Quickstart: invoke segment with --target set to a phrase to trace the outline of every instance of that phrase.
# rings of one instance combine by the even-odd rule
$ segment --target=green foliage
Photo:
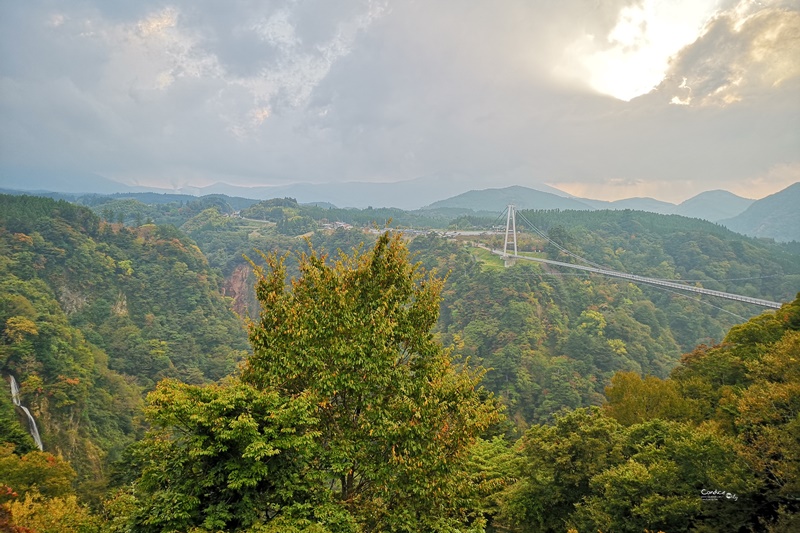
[[[104,489],[107,463],[124,457],[119,490],[104,503],[108,531],[443,531],[537,529],[548,531],[735,530],[741,526],[791,532],[798,511],[800,299],[743,324],[718,308],[635,285],[526,264],[491,269],[471,248],[433,235],[415,235],[407,246],[399,239],[354,231],[316,231],[307,242],[290,237],[324,223],[431,225],[479,226],[489,221],[452,211],[349,210],[301,205],[290,199],[240,204],[227,197],[146,199],[132,194],[129,198],[84,198],[101,217],[79,206],[40,198],[0,196],[0,371],[20,377],[23,399],[39,422],[47,450],[63,454],[75,468],[80,495],[98,502]],[[796,258],[769,243],[740,238],[722,227],[688,219],[629,212],[532,212],[525,215],[569,250],[613,268],[655,277],[686,279],[710,288],[781,300],[795,293],[800,279]],[[9,442],[2,458],[13,473],[23,471],[22,456],[57,493],[37,497],[32,483],[14,481],[30,494],[13,503],[34,520],[51,515],[96,526],[57,476],[51,480],[6,394],[0,402],[0,441]],[[220,291],[224,289],[245,316],[262,303],[263,312],[250,331],[254,351],[241,376],[207,385],[231,373],[246,353],[245,336]],[[257,299],[243,255],[255,248],[291,254],[284,262],[271,257],[257,275]],[[126,445],[142,436],[141,392],[168,377],[150,396],[148,436],[123,455]],[[494,400],[476,384],[484,366],[483,384],[505,404],[514,427],[498,428]],[[737,492],[736,506],[699,500],[702,488]],[[428,269],[449,272],[447,284],[422,274],[409,257]],[[719,303],[725,310],[745,316],[754,310],[740,303]],[[521,250],[541,250],[540,237],[520,237]],[[516,446],[492,434],[518,435],[534,424]],[[324,251],[354,250],[330,262]],[[549,257],[571,260],[556,247],[548,247]],[[251,206],[247,218],[226,215]],[[142,224],[149,219],[182,227]]]
[[[294,198],[285,198],[276,198],[262,201],[242,211],[241,215],[245,218],[251,218],[269,221],[275,223],[279,222],[288,217],[299,215],[301,207]]]
[[[30,435],[19,422],[16,408],[12,402],[10,396],[4,392],[0,395],[0,443],[12,444],[17,454],[24,454],[32,451],[37,450],[35,443]]]
[[[317,224],[313,218],[305,216],[294,216],[280,219],[275,226],[279,234],[294,236],[297,235],[302,235],[313,231],[317,228]]]
[[[736,320],[732,315],[703,303],[650,288],[640,288],[617,281],[571,274],[562,276],[532,265],[518,265],[509,271],[484,269],[463,247],[433,235],[419,235],[408,246],[426,267],[452,272],[445,288],[441,317],[437,329],[445,343],[463,344],[456,357],[470,357],[473,364],[488,368],[484,384],[502,398],[519,427],[549,419],[559,408],[598,405],[613,373],[626,370],[665,378],[684,352],[699,344],[721,339]],[[572,212],[528,212],[524,213],[562,245],[582,255],[615,268],[658,277],[696,280],[707,287],[778,299],[786,297],[787,289],[797,285],[798,268],[775,246],[736,235],[720,226],[682,217],[626,211]],[[408,217],[419,215],[395,210],[347,210],[298,204],[293,198],[266,200],[242,210],[242,216],[270,222],[222,216],[216,206],[199,213],[182,226],[209,258],[210,265],[229,277],[227,292],[236,297],[239,314],[254,316],[257,304],[242,256],[251,255],[254,248],[296,253],[306,249],[303,242],[280,235],[278,225],[292,219],[325,222],[341,221],[359,224],[382,223],[394,216],[393,226],[428,224]],[[323,250],[350,249],[370,237],[358,231],[314,232],[313,246]],[[155,378],[177,374],[168,366],[155,364],[143,345],[131,361],[140,361]],[[601,330],[583,328],[583,320],[594,312],[601,315],[607,325]],[[756,310],[739,303],[722,303],[725,309],[744,316]],[[426,210],[425,216],[463,217],[463,212]],[[286,262],[287,276],[300,275],[298,263],[291,258]],[[542,248],[543,240],[519,236],[532,249]],[[573,260],[552,247],[547,249],[551,257]],[[295,234],[311,228],[305,225],[289,232]]]
[[[277,224],[283,221],[296,217],[319,223],[329,223],[340,222],[362,227],[429,228],[444,228],[454,219],[466,211],[450,209],[406,211],[398,208],[375,208],[369,207],[365,209],[326,207],[310,204],[298,204],[294,198],[276,198],[264,201],[242,210],[241,217],[269,221]]]
[[[460,355],[488,369],[484,382],[488,388],[500,396],[508,407],[510,416],[523,428],[531,423],[547,421],[559,409],[601,404],[603,400],[602,392],[616,370],[638,371],[665,377],[679,357],[679,349],[662,314],[648,301],[637,287],[630,285],[619,287],[611,282],[600,280],[589,283],[578,277],[554,277],[537,265],[519,264],[513,268],[496,271],[483,270],[467,257],[462,260],[457,246],[435,251],[438,256],[451,257],[449,264],[434,264],[443,269],[453,269],[445,289],[442,315],[437,328],[445,341],[455,344]],[[419,256],[425,259],[424,247]]]
[[[733,440],[710,429],[693,427],[684,423],[656,420],[624,428],[598,411],[577,410],[558,417],[554,426],[533,426],[522,440],[522,458],[518,472],[519,482],[507,492],[504,512],[509,520],[527,530],[560,532],[568,529],[634,532],[647,530],[688,531],[699,523],[714,530],[733,530],[748,519],[754,508],[748,501],[757,488],[747,464],[737,453]],[[706,506],[701,498],[701,491],[722,488],[740,498],[740,503],[722,502],[714,507]]]
[[[614,420],[603,417],[598,409],[578,409],[556,417],[555,425],[537,425],[530,428],[523,438],[520,446],[521,458],[516,476],[520,481],[511,489],[506,506],[505,513],[512,522],[530,530],[562,532],[572,525],[575,505],[590,495],[590,480],[608,468],[624,461],[620,437],[622,429]]]
[[[268,256],[268,268],[259,270],[257,293],[263,307],[260,321],[251,327],[252,356],[248,359],[241,379],[233,378],[221,386],[190,386],[166,380],[151,394],[147,415],[155,430],[135,448],[135,466],[141,473],[131,497],[119,496],[111,506],[121,512],[114,521],[140,531],[328,531],[333,532],[404,531],[481,531],[483,518],[475,514],[474,486],[464,466],[477,436],[500,420],[496,404],[477,386],[479,375],[457,367],[429,331],[436,322],[441,281],[424,275],[408,262],[408,253],[400,238],[382,235],[372,250],[342,256],[332,265],[315,252],[300,258],[301,274],[287,290],[283,262]]]
[[[715,306],[651,288],[576,273],[555,274],[550,268],[520,263],[509,269],[488,269],[461,259],[462,250],[457,244],[419,236],[412,241],[421,261],[445,271],[453,270],[444,289],[443,311],[437,328],[444,342],[464,347],[457,352],[488,369],[484,384],[503,399],[518,427],[546,421],[561,408],[601,404],[603,392],[615,372],[633,372],[665,379],[679,360],[681,351],[690,351],[698,344],[719,341],[736,322],[735,317],[719,309],[746,316],[757,310],[737,303],[712,302]],[[770,245],[739,236],[719,226],[695,220],[634,212],[525,212],[527,217],[570,251],[613,268],[655,277],[693,280],[707,287],[786,300],[800,282],[798,263]],[[551,258],[572,261],[553,246],[547,249]],[[716,408],[705,403],[699,409]]]
[[[147,438],[136,445],[136,454],[142,474],[135,487],[136,509],[130,520],[135,531],[185,531],[195,525],[211,531],[239,531],[306,508],[309,501],[320,501],[321,480],[308,475],[308,464],[315,459],[314,431],[310,429],[315,423],[313,408],[307,397],[284,398],[274,391],[265,391],[237,382],[222,386],[191,386],[165,379],[149,396],[148,419],[154,428]]]
[[[591,494],[578,505],[574,519],[580,531],[593,529],[637,533],[645,530],[688,531],[696,528],[699,522],[708,530],[721,531],[733,531],[746,521],[753,508],[751,499],[757,485],[746,462],[737,455],[733,439],[718,435],[714,431],[681,423],[656,420],[629,427],[621,436],[624,460],[596,475],[590,481]],[[736,501],[705,502],[700,498],[702,490],[720,489],[738,496]]]
[[[623,425],[628,426],[656,419],[665,420],[697,420],[699,416],[698,409],[694,402],[683,397],[677,384],[670,380],[662,380],[653,376],[642,377],[634,372],[619,372],[612,378],[610,386],[606,388],[606,395],[608,402],[605,406],[607,415],[615,419]]]
[[[207,195],[200,198],[187,195],[144,193],[130,193],[132,194],[96,195],[86,195],[74,199],[77,203],[89,206],[103,221],[140,227],[144,222],[178,226],[202,212],[211,209],[219,213],[228,214],[256,203],[258,201],[221,195]]]
[[[227,301],[219,295],[220,281],[196,246],[175,228],[149,225],[133,230],[101,222],[86,208],[42,198],[1,196],[4,209],[0,215],[0,367],[3,374],[13,373],[20,383],[23,403],[29,407],[37,420],[46,450],[66,456],[77,472],[81,494],[98,500],[104,487],[106,466],[141,432],[142,389],[151,387],[161,378],[174,375],[188,382],[202,383],[229,374],[246,349],[246,336],[240,320],[230,311]],[[14,442],[22,454],[30,449],[30,440],[19,433],[21,429],[5,396],[0,406],[0,429],[3,442]]]
[[[501,437],[497,436],[489,440],[479,439],[472,449],[466,467],[478,498],[475,503],[475,514],[482,515],[487,521],[487,531],[493,531],[495,520],[501,511],[503,503],[502,499],[503,493],[516,481],[512,475],[516,456],[509,443]]]
[[[668,380],[626,372],[616,374],[607,390],[608,400],[605,412],[576,410],[557,417],[553,426],[534,426],[523,436],[518,466],[506,467],[506,475],[519,478],[517,484],[499,494],[503,516],[521,527],[545,531],[562,531],[566,529],[639,532],[643,530],[686,531],[729,531],[759,529],[790,532],[798,510],[800,445],[800,296],[774,313],[766,313],[730,330],[725,343],[711,348],[703,346],[686,355]],[[704,501],[701,491],[722,491],[722,501]],[[603,326],[596,316],[592,328]]]
[[[72,492],[72,482],[76,475],[71,466],[64,460],[46,452],[32,451],[21,456],[14,453],[14,446],[8,444],[0,445],[0,486],[8,486],[21,497],[33,491],[49,497],[64,496]]]
[[[290,292],[285,288],[285,271],[281,261],[268,257],[269,270],[262,270],[256,291],[263,306],[260,322],[250,331],[254,353],[245,367],[244,380],[259,387],[274,388],[288,395],[306,394],[318,406],[320,451],[317,468],[330,478],[337,500],[349,510],[366,531],[449,531],[464,528],[471,513],[465,497],[468,481],[460,469],[476,436],[499,420],[494,402],[482,399],[476,387],[479,375],[454,367],[448,354],[429,332],[436,322],[441,281],[423,275],[408,262],[408,252],[400,239],[384,234],[369,252],[340,257],[332,266],[316,253],[301,258],[301,278],[292,281]]]
[[[752,384],[742,391],[736,403],[735,426],[739,439],[745,444],[744,453],[757,470],[777,492],[778,497],[795,498],[800,492],[800,331],[787,330],[780,340],[776,341],[762,357],[747,364],[749,377]]]
[[[700,283],[707,288],[749,295],[757,295],[778,301],[788,301],[795,295],[800,277],[800,268],[795,258],[774,244],[738,235],[716,224],[674,215],[662,215],[624,210],[626,211],[524,211],[524,216],[540,229],[550,232],[552,237],[574,253],[610,268],[656,278],[682,279]],[[676,337],[684,350],[689,350],[704,339],[693,334],[690,324],[673,320]],[[664,309],[672,297],[667,293],[658,293],[649,288],[655,303]],[[721,316],[717,318],[723,327],[716,339],[734,324]],[[749,314],[748,308],[727,306],[739,314]],[[714,308],[706,307],[705,313],[715,313]],[[551,250],[551,258],[561,254]]]

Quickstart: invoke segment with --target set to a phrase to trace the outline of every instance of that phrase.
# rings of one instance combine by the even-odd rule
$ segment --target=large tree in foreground
[[[250,330],[254,355],[248,360],[243,380],[259,388],[274,389],[287,396],[308,395],[317,404],[319,454],[316,466],[327,474],[336,497],[367,531],[451,531],[469,521],[471,504],[464,499],[466,486],[461,467],[467,452],[477,435],[499,419],[496,406],[476,389],[480,376],[454,367],[448,352],[434,339],[431,331],[438,317],[442,281],[425,275],[409,262],[408,251],[400,237],[383,234],[370,251],[340,257],[333,263],[314,253],[301,257],[301,274],[287,289],[282,261],[268,257],[268,269],[259,271],[257,295],[263,306],[260,322]]]
[[[385,233],[370,250],[343,255],[333,262],[315,253],[301,256],[301,275],[287,286],[282,260],[267,256],[267,267],[258,269],[257,295],[263,306],[260,321],[252,325],[250,336],[254,354],[247,361],[239,383],[228,384],[229,391],[163,384],[151,398],[150,419],[157,429],[140,451],[145,474],[138,483],[139,523],[156,532],[199,526],[213,530],[393,531],[482,531],[481,518],[474,516],[469,481],[463,467],[475,438],[500,419],[495,402],[478,388],[479,375],[453,365],[449,352],[432,337],[431,330],[437,319],[442,281],[426,276],[411,264],[402,239]],[[241,508],[248,501],[254,509]]]

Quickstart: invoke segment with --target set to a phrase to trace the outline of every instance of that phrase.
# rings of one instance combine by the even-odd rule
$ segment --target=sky
[[[547,184],[574,195],[609,200],[645,195],[677,203],[705,190],[724,189],[748,198],[761,198],[800,180],[800,4],[795,0],[502,0],[337,0],[225,1],[191,0],[131,2],[11,0],[0,2],[0,165],[56,172],[93,173],[126,183],[176,189],[220,182],[247,186],[301,183],[379,182],[448,180],[455,194],[474,188]]]

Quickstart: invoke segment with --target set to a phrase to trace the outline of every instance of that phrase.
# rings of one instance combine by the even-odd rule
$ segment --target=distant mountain
[[[501,211],[511,202],[521,209],[601,210],[632,210],[663,214],[673,214],[715,222],[735,216],[745,211],[754,201],[722,190],[708,191],[687,200],[678,205],[648,197],[639,197],[610,201],[597,200],[572,196],[563,196],[563,192],[557,195],[521,186],[514,186],[500,189],[473,190],[431,204],[423,209],[442,208],[450,208],[469,209],[476,212]]]
[[[672,213],[693,218],[698,218],[714,222],[734,217],[744,212],[749,206],[753,204],[754,200],[741,197],[727,191],[721,190],[714,190],[701,193],[693,197],[686,200],[674,208]]]
[[[53,192],[71,195],[129,193],[183,194],[194,196],[206,196],[216,194],[260,200],[284,197],[291,197],[302,203],[314,203],[323,202],[339,206],[363,208],[370,207],[395,207],[408,210],[417,209],[433,201],[440,200],[469,189],[471,180],[466,177],[452,174],[431,175],[405,181],[387,182],[301,183],[277,186],[241,186],[218,183],[203,187],[161,188],[157,187],[128,185],[96,174],[22,168],[9,166],[0,166],[0,188],[11,194],[22,192],[38,194]]]
[[[212,205],[216,199],[218,204],[228,204],[232,210],[237,211],[244,209],[258,202],[256,199],[224,195],[225,194],[209,194],[200,196],[185,194],[159,193],[153,192],[133,192],[129,193],[117,193],[109,195],[85,195],[77,198],[77,202],[86,205],[93,206],[111,200],[135,199],[144,204],[151,205],[164,205],[172,203],[188,204],[194,202]]]
[[[0,184],[3,188],[36,193],[48,191],[52,192],[82,194],[88,193],[109,194],[123,192],[131,192],[145,189],[137,187],[132,187],[110,179],[91,173],[86,173],[44,170],[10,166],[0,166]]]
[[[633,198],[623,199],[610,202],[581,198],[574,198],[596,209],[626,210],[626,209],[651,212],[661,214],[672,214],[676,206],[671,203],[662,201],[647,197],[637,197]]]
[[[215,193],[261,199],[288,197],[294,198],[300,203],[308,204],[325,202],[341,207],[365,208],[370,207],[390,207],[411,210],[422,208],[469,190],[473,179],[465,176],[444,173],[424,176],[410,180],[378,183],[372,182],[351,182],[315,184],[303,183],[281,186],[244,187],[218,183],[203,188],[184,188],[181,192],[199,195]],[[558,197],[570,197],[566,192],[544,184],[537,184],[536,189]]]
[[[472,190],[448,199],[434,202],[423,209],[454,208],[469,209],[477,211],[502,212],[508,204],[513,204],[519,209],[554,209],[593,210],[594,208],[581,200],[556,195],[551,193],[520,186],[513,186],[499,189]]]
[[[234,196],[242,196],[259,199],[290,197],[304,204],[324,202],[338,206],[362,208],[373,207],[394,207],[408,210],[417,209],[431,202],[443,199],[456,193],[463,192],[469,188],[469,183],[463,176],[447,175],[426,176],[410,180],[378,183],[374,182],[313,183],[301,183],[282,186],[269,186],[247,187],[217,183],[203,188],[186,188],[180,191],[198,195],[218,193]]]
[[[627,209],[664,214],[674,214],[721,223],[748,235],[773,237],[777,240],[791,240],[796,237],[792,226],[781,222],[786,218],[766,209],[767,219],[760,219],[762,211],[757,210],[744,217],[745,210],[756,205],[754,201],[720,190],[704,192],[677,205],[650,198],[629,198],[611,202],[576,197],[548,185],[538,184],[533,187],[515,186],[477,190],[468,190],[475,183],[472,177],[448,173],[429,175],[406,181],[387,182],[301,183],[277,186],[241,186],[218,183],[203,187],[164,188],[127,185],[96,174],[40,170],[0,165],[0,190],[7,194],[31,193],[72,201],[87,194],[110,195],[135,198],[146,203],[187,202],[190,197],[221,195],[237,211],[252,204],[251,200],[291,197],[301,203],[328,207],[387,208],[463,211],[463,214],[502,212],[510,202],[523,209],[598,210],[618,210]]]
[[[783,190],[754,202],[742,214],[718,222],[736,232],[755,237],[769,237],[781,242],[800,241],[800,181]]]

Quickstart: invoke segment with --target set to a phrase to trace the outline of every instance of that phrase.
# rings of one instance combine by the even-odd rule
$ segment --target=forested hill
[[[422,265],[448,275],[437,331],[445,343],[456,345],[464,359],[488,369],[483,383],[503,399],[512,418],[522,427],[532,422],[548,420],[560,409],[601,403],[603,390],[615,371],[626,369],[663,377],[676,365],[680,355],[701,343],[712,344],[722,339],[729,328],[762,311],[755,306],[705,297],[695,297],[571,271],[520,263],[509,269],[469,242],[476,241],[502,248],[502,236],[489,234],[447,239],[434,235],[415,236],[409,245]],[[657,278],[686,280],[704,287],[779,301],[790,301],[800,288],[800,261],[777,244],[742,236],[721,226],[696,219],[631,211],[522,211],[523,215],[569,251],[610,268]],[[253,249],[300,252],[308,249],[298,234],[314,230],[311,241],[315,249],[348,251],[362,241],[370,243],[374,237],[358,229],[329,231],[319,229],[330,210],[312,211],[284,198],[260,203],[243,212],[250,218],[272,220],[264,223],[224,216],[210,208],[182,225],[216,266],[238,286],[236,293],[242,309],[258,310],[252,290],[253,280],[244,281],[250,268],[241,257]],[[518,221],[520,251],[563,261],[575,261],[529,229],[520,217]],[[444,225],[488,230],[494,219],[463,218]],[[359,223],[369,225],[385,214],[378,209],[358,211]],[[295,276],[295,256],[289,255],[286,265]]]
[[[779,241],[800,241],[800,198],[800,181],[779,192],[761,199],[750,205],[748,209],[736,216],[722,221],[726,226],[738,232],[758,237],[771,237]]]
[[[768,314],[748,304],[694,297],[528,262],[508,268],[484,247],[502,247],[502,235],[492,232],[389,235],[330,222],[334,210],[301,206],[289,198],[253,205],[247,218],[231,216],[229,206],[212,202],[161,213],[183,223],[179,229],[114,216],[50,198],[0,196],[0,375],[20,380],[22,403],[31,409],[41,429],[46,452],[37,452],[8,395],[0,395],[0,529],[15,524],[43,532],[198,531],[361,533],[368,531],[484,531],[484,523],[509,531],[692,531],[732,531],[788,521],[797,510],[798,418],[797,358],[798,300]],[[519,253],[568,262],[580,256],[610,268],[784,302],[792,301],[800,288],[800,262],[775,243],[740,236],[720,226],[686,218],[628,211],[526,212],[519,219]],[[240,319],[220,290],[238,277],[236,296],[266,310],[250,331],[251,350]],[[708,507],[698,494],[705,488],[735,491],[743,500],[736,508]],[[274,254],[257,277],[258,297],[243,252],[260,259],[253,247]],[[367,226],[385,211],[365,210],[351,213]],[[454,223],[479,227],[493,223],[474,216]],[[525,228],[524,216],[558,245]],[[420,269],[437,272],[430,280]]]
[[[546,232],[552,239],[581,256],[612,269],[652,277],[701,283],[703,287],[786,302],[792,300],[800,285],[800,266],[796,256],[770,241],[745,237],[718,224],[676,215],[662,215],[637,211],[523,211],[522,215],[535,227]],[[517,224],[525,231],[530,231],[526,221]],[[559,251],[551,247],[550,251],[555,256]],[[574,259],[561,255],[569,261]]]
[[[489,369],[483,382],[506,402],[510,416],[522,427],[532,422],[549,420],[558,409],[601,403],[603,390],[616,370],[625,369],[665,377],[684,353],[701,343],[717,343],[729,328],[762,311],[759,307],[710,298],[698,298],[580,273],[521,263],[509,269],[467,242],[476,240],[502,248],[501,235],[472,236],[454,240],[432,235],[416,236],[409,245],[424,266],[449,274],[437,330],[445,343],[463,347],[458,352],[472,363]],[[653,277],[688,280],[704,287],[779,301],[790,301],[800,288],[800,267],[796,258],[775,244],[738,235],[721,226],[695,219],[633,211],[525,211],[521,213],[570,251],[610,268]],[[295,254],[309,250],[303,240],[295,237],[310,231],[312,247],[336,254],[337,248],[347,252],[362,241],[369,245],[375,237],[358,229],[325,230],[322,225],[339,220],[372,228],[394,214],[381,210],[335,210],[301,206],[290,199],[272,199],[243,210],[241,218],[224,216],[213,206],[197,214],[181,226],[226,277],[228,294],[236,297],[238,309],[255,314],[259,309],[253,291],[254,280],[243,254],[253,257],[253,249],[291,253],[285,262],[291,275],[298,275]],[[563,261],[574,260],[531,231],[520,218],[518,222],[520,250]],[[488,230],[495,218],[464,217],[441,225]]]
[[[46,449],[68,457],[85,482],[102,479],[109,460],[137,436],[142,394],[162,378],[173,377],[194,384],[218,379],[232,372],[248,346],[241,320],[230,311],[228,301],[220,295],[221,279],[210,269],[201,251],[181,233],[168,226],[144,225],[134,229],[104,222],[88,209],[62,201],[26,196],[0,196],[0,328],[4,333],[0,346],[0,372],[7,383],[9,373],[20,382],[23,403],[29,406],[39,423]],[[3,398],[3,418],[15,418],[10,402]]]
[[[510,417],[520,425],[550,420],[553,414],[565,406],[572,408],[602,403],[604,389],[615,372],[625,370],[665,377],[683,354],[699,344],[716,344],[728,329],[763,310],[754,306],[706,297],[702,298],[568,270],[522,262],[509,269],[479,248],[465,248],[453,241],[427,236],[416,238],[410,245],[425,266],[449,272],[438,328],[446,343],[456,344],[465,358],[489,369],[483,383],[505,400]],[[800,289],[800,262],[775,244],[741,236],[715,224],[687,218],[628,211],[554,212],[523,212],[524,216],[568,251],[610,268],[656,278],[686,280],[703,287],[785,302],[791,301]],[[568,262],[577,261],[529,230],[518,235],[520,252]],[[491,246],[502,247],[502,235],[484,237]],[[518,217],[518,228],[526,227]]]

